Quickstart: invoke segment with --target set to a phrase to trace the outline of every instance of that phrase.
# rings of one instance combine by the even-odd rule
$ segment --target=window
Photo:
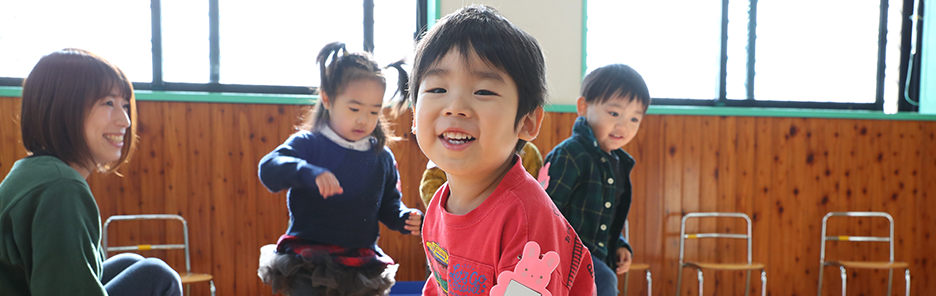
[[[417,3],[413,1],[335,1],[277,0],[262,2],[241,0],[209,1],[163,0],[91,0],[87,1],[58,1],[54,4],[8,1],[0,6],[0,85],[19,86],[41,56],[65,47],[84,48],[103,56],[123,69],[138,89],[308,94],[319,82],[319,67],[314,61],[322,46],[329,42],[338,41],[346,43],[349,51],[363,51],[366,41],[373,45],[373,53],[378,62],[385,65],[407,56],[413,49]],[[388,74],[388,91],[395,89],[396,73],[392,69]],[[54,10],[46,9],[53,4]]]
[[[586,2],[586,73],[607,63],[627,63],[643,75],[656,103],[734,106],[882,109],[891,112],[896,111],[899,83],[901,47],[902,1],[895,0],[882,12],[882,0],[863,0],[850,2],[803,0],[772,1],[708,0],[641,1],[593,0]],[[879,43],[881,37],[888,42]]]

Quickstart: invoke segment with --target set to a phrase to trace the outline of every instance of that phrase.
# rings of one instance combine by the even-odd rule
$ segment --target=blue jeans
[[[135,253],[122,253],[103,261],[103,275],[101,281],[109,295],[152,296],[160,295],[171,296],[182,296],[181,281],[179,275],[162,260],[154,258],[145,258]]]
[[[611,296],[618,295],[617,285],[618,287],[618,279],[616,274],[604,261],[592,256],[593,264],[594,268],[597,296]]]

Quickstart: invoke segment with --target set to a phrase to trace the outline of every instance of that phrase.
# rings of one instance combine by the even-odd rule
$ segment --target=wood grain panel
[[[935,274],[936,216],[931,209],[936,209],[936,121],[918,121],[650,115],[645,118],[637,137],[625,148],[638,162],[632,174],[634,197],[630,218],[630,241],[635,252],[634,262],[648,263],[654,276],[653,289],[656,295],[675,295],[680,217],[685,213],[699,211],[734,211],[747,213],[753,218],[753,261],[767,264],[769,295],[811,295],[817,291],[819,242],[822,215],[830,211],[887,211],[895,217],[897,260],[909,261],[914,279],[911,295],[936,295]],[[192,270],[214,274],[219,295],[270,295],[270,289],[255,277],[260,246],[274,243],[288,226],[285,192],[271,193],[258,182],[256,168],[259,159],[291,135],[305,106],[258,104],[227,104],[139,101],[139,149],[129,165],[120,170],[124,176],[93,174],[89,181],[104,218],[118,214],[175,213],[188,218],[192,252]],[[427,161],[409,131],[412,113],[405,113],[399,118],[390,120],[400,141],[390,144],[399,166],[401,187],[406,205],[424,209],[418,198],[418,183]],[[379,245],[402,265],[396,277],[403,282],[425,279],[425,256],[417,236],[405,236],[382,227]],[[19,98],[0,98],[0,176],[5,176],[14,162],[27,154],[19,141]],[[110,242],[123,244],[149,240],[172,241],[182,230],[175,226],[126,223],[112,227]],[[743,242],[702,240],[687,243],[687,256],[702,260],[729,261],[745,259]],[[533,141],[544,155],[571,134],[575,113],[547,113],[540,135]],[[829,257],[848,259],[886,259],[886,244],[829,243]],[[742,292],[744,272],[706,272],[706,295],[736,295]],[[849,291],[853,294],[884,294],[887,272],[857,270],[849,272]],[[869,219],[830,221],[830,230],[861,235],[886,235],[886,225]],[[690,230],[744,232],[742,223],[719,221],[689,223]],[[825,269],[825,294],[838,293],[840,285],[837,269]],[[643,273],[630,274],[630,295],[646,295]],[[163,251],[144,254],[161,257],[176,268],[185,268],[181,254]],[[684,275],[682,295],[697,295],[695,274],[687,268]],[[903,272],[894,273],[894,295],[903,295]],[[193,284],[193,295],[209,295],[207,285]],[[760,293],[759,274],[752,273],[751,293]]]

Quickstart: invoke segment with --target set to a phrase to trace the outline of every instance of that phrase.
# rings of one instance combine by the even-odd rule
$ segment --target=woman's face
[[[85,120],[85,135],[89,150],[93,158],[94,164],[103,164],[118,161],[121,156],[124,143],[124,136],[131,124],[129,115],[130,109],[130,102],[121,96],[115,87],[109,95],[95,102],[91,108]]]

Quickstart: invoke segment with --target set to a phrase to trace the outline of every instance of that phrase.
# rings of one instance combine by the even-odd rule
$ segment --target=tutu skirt
[[[370,249],[352,249],[328,245],[306,244],[293,240],[281,238],[277,245],[269,245],[262,247],[258,274],[264,283],[271,286],[274,294],[279,293],[290,296],[359,296],[388,295],[391,287],[395,284],[395,277],[398,267],[388,256]]]

